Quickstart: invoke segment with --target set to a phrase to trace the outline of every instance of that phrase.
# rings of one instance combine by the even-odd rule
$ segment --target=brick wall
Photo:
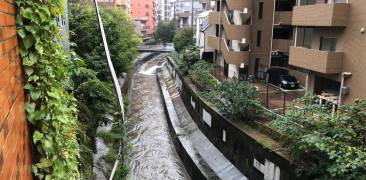
[[[19,50],[15,22],[15,17],[16,9],[14,4],[14,0],[0,0],[0,175],[1,179],[32,179],[31,168],[31,163],[28,131],[24,103],[23,77],[21,67],[21,61],[19,55]]]

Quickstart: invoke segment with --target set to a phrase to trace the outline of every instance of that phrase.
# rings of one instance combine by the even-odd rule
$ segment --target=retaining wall
[[[177,71],[172,59],[168,57],[168,68],[170,72],[175,80],[175,84],[181,89],[181,95],[186,107],[193,119],[201,130],[214,145],[244,174],[251,180],[285,180],[304,179],[296,176],[295,172],[296,166],[284,156],[265,147],[236,124],[232,121],[224,117],[218,112],[209,106],[201,99],[183,76]]]

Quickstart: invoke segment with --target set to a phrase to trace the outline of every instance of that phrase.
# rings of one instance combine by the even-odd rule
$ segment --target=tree
[[[106,58],[99,29],[96,18],[94,7],[88,4],[72,4],[71,2],[69,13],[70,25],[70,29],[73,33],[71,36],[71,41],[76,43],[77,47],[75,50],[86,62],[88,68],[95,70],[99,79],[105,81],[110,79]],[[122,72],[126,72],[138,54],[137,47],[141,42],[141,40],[135,32],[133,24],[131,20],[127,14],[119,9],[111,8],[101,8],[101,14],[103,21],[112,61],[116,71],[117,75],[121,75]]]
[[[287,147],[292,157],[299,166],[299,173],[313,179],[331,180],[332,179],[366,179],[366,101],[362,101],[358,100],[352,104],[340,107],[339,111],[337,116],[332,116],[331,107],[318,104],[319,98],[308,93],[305,97],[295,100],[304,105],[300,107],[290,107],[291,112],[284,117],[275,119],[272,124],[277,129],[288,137]]]
[[[180,52],[186,47],[194,44],[194,38],[193,40],[194,34],[194,32],[192,28],[184,28],[184,29],[177,33],[174,38],[174,46],[176,51],[179,52]]]
[[[175,33],[175,23],[174,21],[170,21],[168,22],[159,22],[157,29],[154,34],[154,38],[157,40],[158,40],[163,43],[164,47],[167,43],[169,43],[173,42]]]

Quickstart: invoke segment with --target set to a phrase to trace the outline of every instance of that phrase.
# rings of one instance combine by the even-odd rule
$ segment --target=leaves
[[[35,143],[35,144],[39,141],[44,137],[43,133],[38,132],[40,131],[35,131],[33,134],[33,143]]]
[[[56,17],[60,16],[63,8],[62,1],[15,0],[19,9],[17,17],[17,28],[21,43],[20,53],[25,73],[25,91],[31,96],[27,100],[25,107],[27,114],[27,118],[35,130],[32,136],[33,142],[37,148],[37,155],[41,159],[34,159],[35,163],[32,169],[35,176],[40,179],[80,179],[77,165],[76,167],[79,150],[76,135],[77,120],[75,115],[76,103],[73,96],[66,91],[63,83],[68,81],[68,66],[69,62],[63,48],[60,44],[59,28],[55,22]],[[56,158],[59,163],[56,164]]]
[[[194,36],[194,32],[192,28],[184,28],[184,29],[177,33],[175,37],[174,38],[174,44],[175,50],[178,52],[180,52],[185,49],[184,48],[188,46],[193,45],[194,41],[193,36]]]
[[[241,82],[235,77],[223,82],[216,86],[213,90],[208,92],[205,96],[209,101],[217,106],[220,112],[232,119],[239,120],[247,120],[254,119],[262,114],[262,109],[260,105],[259,95],[255,88],[246,82]]]
[[[291,112],[284,117],[275,119],[272,124],[280,131],[289,137],[288,147],[292,156],[300,166],[300,170],[301,174],[306,175],[312,179],[366,179],[366,128],[366,118],[365,114],[366,108],[366,101],[357,101],[352,104],[343,106],[340,108],[338,116],[333,117],[331,111],[331,105],[319,105],[317,97],[310,94],[308,94],[303,98],[295,100],[304,104],[302,107],[291,107]]]

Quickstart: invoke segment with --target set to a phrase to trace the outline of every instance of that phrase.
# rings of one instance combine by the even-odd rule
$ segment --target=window
[[[145,8],[149,8],[149,4],[145,4]]]
[[[261,35],[262,31],[257,31],[257,41],[256,46],[259,47],[261,46]]]
[[[261,0],[259,3],[259,9],[258,14],[258,18],[261,19],[263,18],[263,8],[264,4],[263,0]]]
[[[325,51],[335,52],[336,50],[336,38],[330,37],[325,37],[321,36],[320,41],[320,50]]]
[[[149,12],[147,12],[146,11],[145,16],[149,16]]]

